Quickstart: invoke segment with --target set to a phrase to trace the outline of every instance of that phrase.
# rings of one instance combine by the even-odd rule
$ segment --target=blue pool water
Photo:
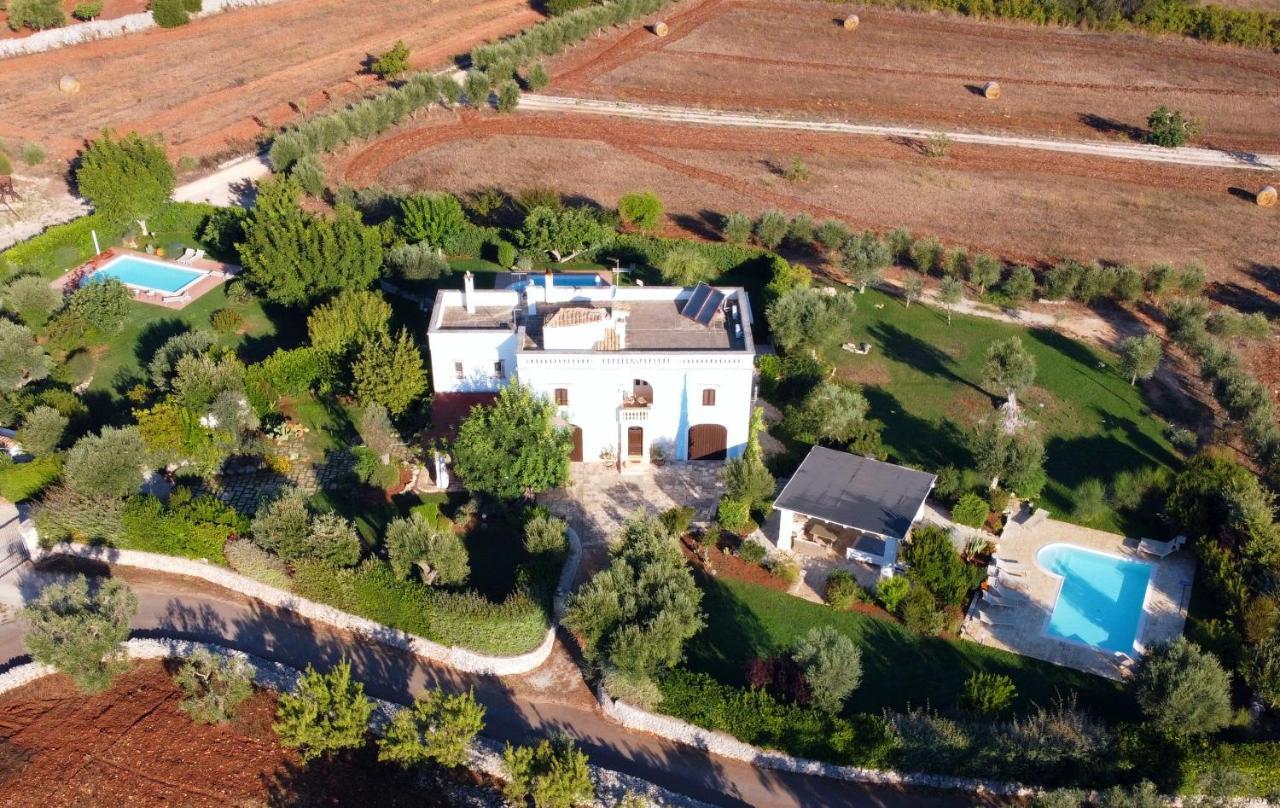
[[[123,255],[112,259],[91,275],[91,279],[107,277],[114,278],[129,286],[160,291],[171,294],[178,292],[205,274],[203,271],[176,266],[170,263],[128,255]]]
[[[583,273],[579,274],[554,274],[554,285],[558,287],[593,287],[606,285],[599,275],[591,273]],[[508,288],[519,290],[523,290],[531,284],[540,287],[545,285],[545,274],[534,274],[517,280]]]
[[[1132,654],[1151,573],[1151,564],[1097,552],[1066,544],[1052,544],[1041,548],[1036,559],[1044,569],[1064,579],[1049,622],[1048,633],[1053,636],[1110,651]]]

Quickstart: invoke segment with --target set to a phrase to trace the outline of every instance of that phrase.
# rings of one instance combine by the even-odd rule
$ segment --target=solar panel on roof
[[[702,308],[695,318],[696,322],[704,326],[709,325],[716,314],[719,310],[725,298],[724,294],[718,290],[713,290],[704,303]]]
[[[697,315],[705,301],[711,292],[711,288],[704,283],[698,283],[695,288],[691,296],[685,303],[681,310],[681,315],[694,319]]]

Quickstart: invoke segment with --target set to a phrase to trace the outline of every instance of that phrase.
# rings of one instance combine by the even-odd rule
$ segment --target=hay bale
[[[659,21],[649,27],[653,34],[659,37],[666,37],[669,33],[669,27],[665,22]]]
[[[987,81],[982,87],[982,93],[985,98],[993,100],[998,99],[1001,95],[1001,88],[997,81]]]
[[[1265,207],[1272,207],[1276,205],[1278,196],[1276,187],[1268,185],[1262,188],[1256,195],[1256,202],[1258,206]]]
[[[80,90],[80,82],[72,75],[68,74],[62,76],[59,81],[59,90],[65,94],[72,95],[76,93]]]
[[[845,30],[852,31],[856,30],[860,24],[860,20],[857,14],[851,14],[842,20],[842,26]]]

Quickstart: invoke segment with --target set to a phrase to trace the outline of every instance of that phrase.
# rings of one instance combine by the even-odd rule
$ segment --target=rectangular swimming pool
[[[601,276],[595,273],[583,272],[581,273],[556,273],[553,277],[553,285],[557,287],[588,288],[609,286]],[[538,287],[545,286],[545,274],[531,273],[526,276],[518,276],[509,288],[520,291],[526,288],[531,284]]]
[[[169,294],[177,294],[208,273],[201,270],[179,266],[169,262],[132,255],[121,255],[111,259],[100,268],[93,272],[89,279],[114,278],[128,286],[140,289],[157,291]]]
[[[1056,543],[1042,547],[1035,558],[1046,571],[1063,578],[1062,584],[1048,624],[1048,633],[1052,636],[1109,651],[1132,654],[1142,616],[1152,569],[1149,563],[1098,552],[1067,544]]]

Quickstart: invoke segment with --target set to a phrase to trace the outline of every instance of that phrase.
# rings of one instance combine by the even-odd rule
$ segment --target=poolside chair
[[[206,254],[205,250],[201,249],[197,249],[191,259],[191,262],[198,261],[204,259]]]
[[[997,619],[979,610],[978,618],[981,623],[988,626],[997,627],[1012,627],[1017,625],[1016,621]]]
[[[997,577],[1004,575],[1015,577],[1025,577],[1025,572],[1018,569],[1011,568],[1008,566],[997,563],[993,563],[987,567],[987,573],[989,577]]]
[[[1166,542],[1161,542],[1147,538],[1141,538],[1138,547],[1139,552],[1159,558],[1165,558],[1182,548],[1186,541],[1184,534]]]
[[[982,607],[1003,608],[1011,608],[1020,605],[1012,600],[1004,597],[990,590],[982,590],[980,600]]]
[[[180,263],[187,263],[191,261],[196,251],[191,248],[186,248],[181,256],[175,260]]]

